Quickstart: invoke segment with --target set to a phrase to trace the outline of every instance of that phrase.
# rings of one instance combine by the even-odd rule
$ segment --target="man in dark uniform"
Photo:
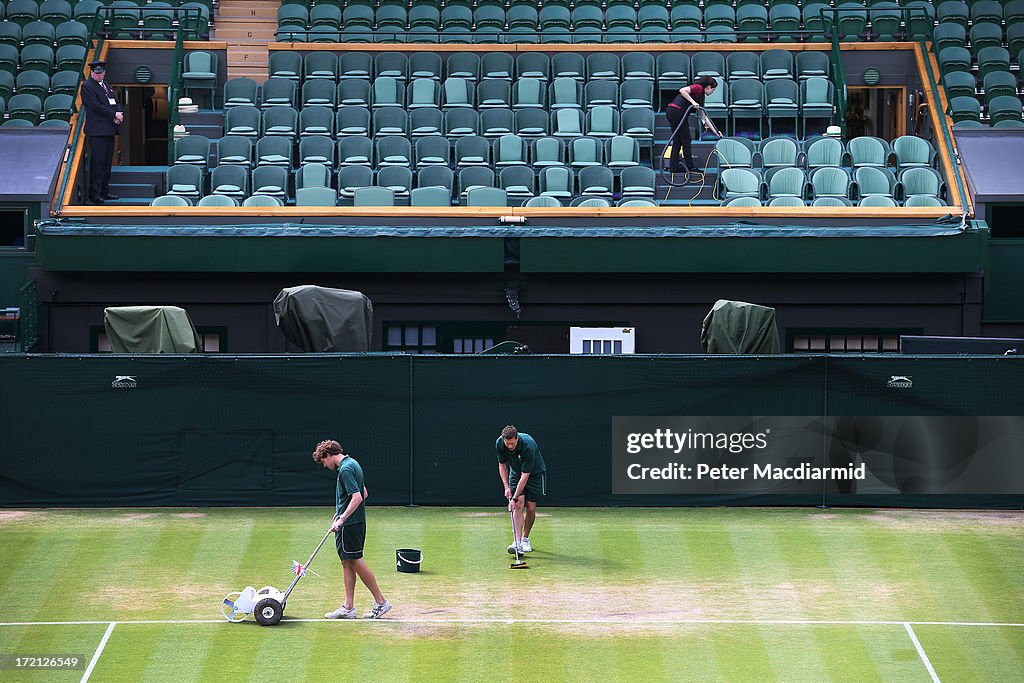
[[[90,160],[89,191],[89,202],[95,204],[102,204],[104,200],[111,200],[119,198],[109,192],[109,184],[114,148],[114,138],[124,117],[123,110],[109,85],[105,81],[106,62],[97,61],[89,64],[91,74],[82,85],[81,92],[82,107],[85,113],[84,133],[88,137]]]
[[[499,475],[504,487],[504,495],[509,501],[509,510],[513,512],[513,517],[516,531],[514,543],[507,548],[510,555],[516,552],[515,540],[520,539],[519,553],[533,552],[529,537],[536,518],[536,507],[542,496],[546,495],[546,470],[545,463],[535,440],[528,434],[519,432],[514,425],[506,425],[496,443]]]

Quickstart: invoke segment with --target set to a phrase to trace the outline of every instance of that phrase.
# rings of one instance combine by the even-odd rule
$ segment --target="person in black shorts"
[[[516,532],[515,536],[520,539],[519,553],[533,552],[529,536],[535,521],[537,504],[546,493],[546,466],[536,441],[528,434],[519,432],[514,425],[506,425],[496,443],[499,475],[504,487],[504,495],[509,501],[509,510],[513,512],[513,518]],[[515,542],[508,546],[508,552],[514,555],[516,548]]]
[[[672,101],[666,106],[666,114],[671,129],[676,132],[672,140],[669,171],[673,173],[681,172],[685,170],[694,171],[699,170],[692,156],[691,138],[689,122],[682,123],[684,114],[691,104],[698,113],[704,103],[706,95],[713,93],[717,85],[715,79],[709,76],[703,76],[696,79],[693,84],[680,89]],[[680,163],[680,146],[683,150],[685,169]]]
[[[324,467],[338,472],[336,488],[336,518],[331,530],[336,533],[336,546],[343,568],[345,601],[338,609],[324,615],[329,619],[357,619],[354,603],[355,582],[357,576],[373,595],[374,605],[364,618],[376,619],[388,612],[392,606],[383,595],[378,585],[374,574],[362,557],[366,533],[365,510],[365,501],[368,495],[361,466],[355,459],[344,454],[340,444],[333,440],[327,440],[319,443],[313,453],[313,459]]]

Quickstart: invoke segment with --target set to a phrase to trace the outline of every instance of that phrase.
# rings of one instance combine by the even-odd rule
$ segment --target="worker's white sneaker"
[[[364,618],[369,619],[378,619],[391,610],[392,606],[386,599],[383,604],[374,604],[370,611],[364,615]]]
[[[525,553],[529,553],[533,551],[529,538],[524,537],[521,542],[521,552]]]
[[[325,618],[330,619],[354,619],[358,618],[355,608],[346,608],[343,603],[337,610],[325,614]]]

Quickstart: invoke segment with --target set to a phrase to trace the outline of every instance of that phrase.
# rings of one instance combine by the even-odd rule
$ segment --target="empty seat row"
[[[477,83],[459,77],[449,77],[442,82],[427,78],[415,78],[406,83],[389,76],[378,76],[373,82],[354,79],[340,81],[337,85],[331,80],[309,80],[303,84],[300,94],[294,81],[281,78],[269,78],[261,87],[249,78],[232,79],[224,85],[224,108],[259,105],[264,109],[276,106],[334,108],[356,106],[372,108],[397,107],[411,110],[425,107],[446,110],[454,108],[509,108],[515,110],[527,108],[551,109],[568,108],[589,108],[606,105],[618,108],[653,107],[655,102],[653,81],[637,80],[620,83],[608,80],[595,80],[585,84],[570,78],[558,78],[551,84],[536,78],[521,78],[514,83],[500,79],[485,79]]]
[[[316,162],[331,169],[356,165],[371,167],[403,166],[419,169],[430,166],[463,168],[477,166],[501,168],[513,166],[531,167],[536,173],[546,166],[564,165],[576,169],[592,166],[608,166],[617,176],[623,169],[641,165],[639,144],[634,138],[617,136],[607,140],[588,137],[575,138],[568,142],[558,138],[548,137],[530,140],[514,135],[505,135],[496,139],[473,136],[459,138],[453,145],[444,137],[423,137],[413,144],[406,138],[389,136],[374,140],[361,136],[346,137],[335,143],[326,137],[311,137],[301,140],[298,149],[298,166]],[[275,138],[264,138],[254,146],[250,139],[238,136],[226,136],[217,143],[217,165],[238,165],[248,168],[270,165],[294,169],[296,158],[290,145],[274,144]],[[189,135],[175,143],[175,164],[195,165],[204,170],[210,166],[212,144],[205,136]]]
[[[11,96],[0,109],[6,110],[7,119],[21,119],[35,126],[44,120],[50,120],[69,121],[74,101],[70,95],[62,94],[50,95],[43,99],[34,94],[24,93]],[[0,96],[0,102],[4,102],[4,98]]]
[[[0,70],[14,74],[26,70],[39,70],[47,73],[64,70],[78,70],[82,69],[86,55],[86,48],[80,45],[66,45],[55,50],[50,46],[38,44],[28,45],[20,50],[9,44],[0,44]]]
[[[797,197],[782,195],[763,202],[755,197],[743,196],[735,197],[722,203],[724,207],[746,207],[801,208],[807,206],[833,208],[855,206],[852,201],[844,197],[822,196],[809,201],[804,200]],[[869,195],[860,199],[856,206],[864,208],[895,208],[901,205],[891,197],[876,195]],[[937,197],[926,195],[912,195],[901,204],[907,208],[940,207],[947,205]]]
[[[719,175],[723,199],[730,200],[739,197],[750,197],[762,201],[785,197],[802,202],[810,201],[822,197],[833,197],[857,201],[870,196],[887,198],[895,202],[904,202],[913,197],[925,197],[940,200],[946,189],[939,173],[930,167],[913,167],[901,171],[898,176],[887,169],[873,166],[863,166],[855,169],[852,174],[847,169],[833,166],[818,167],[808,173],[792,165],[766,169],[763,175],[753,168],[727,168]]]
[[[254,194],[273,196],[286,203],[292,195],[298,200],[310,188],[336,189],[338,198],[351,201],[357,188],[375,186],[390,188],[400,198],[408,199],[415,186],[446,188],[448,197],[458,197],[462,203],[475,188],[493,187],[505,190],[509,196],[523,202],[534,196],[548,196],[566,204],[578,196],[607,198],[654,199],[655,175],[651,168],[635,167],[624,170],[618,180],[610,167],[590,166],[577,171],[565,166],[548,166],[538,174],[523,166],[512,166],[497,170],[480,166],[463,168],[456,173],[444,166],[434,166],[414,172],[407,167],[395,166],[374,170],[365,166],[346,166],[334,173],[324,164],[307,164],[291,175],[281,166],[262,166],[251,171],[244,166],[224,165],[214,168],[209,176],[209,193],[242,199]],[[166,193],[196,201],[207,194],[207,178],[198,166],[184,164],[170,167],[166,174]],[[290,182],[294,183],[294,193],[290,192]]]
[[[455,108],[446,112],[433,108],[416,109],[409,112],[397,107],[385,107],[372,111],[365,107],[343,107],[335,113],[325,107],[308,107],[299,112],[290,107],[272,107],[262,111],[254,106],[238,106],[225,111],[225,134],[254,138],[278,136],[291,140],[311,136],[341,137],[352,136],[380,137],[385,136],[417,137],[444,136],[450,139],[474,135],[495,138],[510,134],[531,138],[550,136],[569,139],[582,136],[611,137],[621,134],[636,139],[642,147],[652,147],[656,115],[652,109],[640,107],[618,111],[609,106],[595,107],[586,111],[568,108],[551,111],[533,108],[516,111],[503,108],[485,109]]]
[[[521,53],[491,52],[484,54],[453,52],[444,59],[436,52],[417,52],[409,55],[399,52],[382,52],[375,56],[364,52],[310,52],[305,57],[293,51],[271,51],[269,63],[269,76],[300,81],[323,79],[338,81],[351,79],[372,80],[384,76],[401,81],[418,78],[441,79],[455,77],[475,82],[485,79],[517,80],[521,78],[535,78],[550,82],[558,78],[570,78],[581,81],[606,80],[620,81],[637,80],[656,80],[659,89],[676,89],[690,83],[692,79],[702,75],[719,76],[727,79],[752,78],[767,80],[782,78],[801,80],[811,77],[827,77],[830,72],[830,58],[827,53],[811,51],[793,53],[787,50],[769,50],[762,52],[734,52],[727,56],[717,52],[664,52],[656,56],[646,52],[631,52],[620,57],[612,53],[595,53],[561,52],[550,56],[541,52],[525,52]]]
[[[745,138],[723,138],[716,142],[714,155],[719,171],[729,168],[768,168],[790,166],[813,170],[817,168],[830,166],[851,168],[874,167],[883,169],[892,168],[898,172],[917,167],[935,167],[937,154],[930,142],[918,136],[906,135],[893,140],[892,145],[880,138],[866,136],[854,138],[845,144],[837,138],[819,137],[808,140],[801,144],[787,137],[770,138],[757,145]]]
[[[68,70],[55,72],[51,77],[44,72],[31,70],[22,72],[16,76],[7,71],[0,71],[0,97],[8,99],[15,94],[32,94],[43,100],[49,95],[68,95],[73,97],[77,95],[81,74],[77,71]]]
[[[86,48],[89,44],[88,28],[82,22],[69,20],[56,25],[40,20],[36,20],[23,26],[11,21],[0,21],[0,44],[8,44],[20,49],[25,46],[33,44],[45,45],[56,49],[68,45],[79,45]]]
[[[988,47],[1005,47],[1013,54],[1018,54],[1024,47],[1024,18],[1012,24],[1008,24],[1004,33],[1002,27],[996,24],[986,23],[981,23],[973,25],[969,32],[963,27],[957,24],[939,24],[935,29],[933,44],[933,48],[937,53],[947,47],[970,48],[970,52],[976,57],[981,49]],[[1024,0],[1013,0],[1017,2],[1024,11]]]

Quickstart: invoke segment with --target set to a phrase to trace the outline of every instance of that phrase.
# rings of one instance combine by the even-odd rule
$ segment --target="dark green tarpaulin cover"
[[[780,344],[775,319],[775,309],[739,301],[718,300],[704,320],[700,339],[705,352],[715,354],[779,354]]]
[[[373,317],[372,304],[368,297],[357,291],[327,288],[313,285],[304,285],[283,289],[274,300],[274,311],[278,327],[289,341],[307,352],[365,352],[370,350]]]
[[[104,322],[107,335],[114,353],[167,353],[180,354],[195,353],[202,349],[202,342],[186,311],[178,307],[168,306],[107,307],[104,312]]]

